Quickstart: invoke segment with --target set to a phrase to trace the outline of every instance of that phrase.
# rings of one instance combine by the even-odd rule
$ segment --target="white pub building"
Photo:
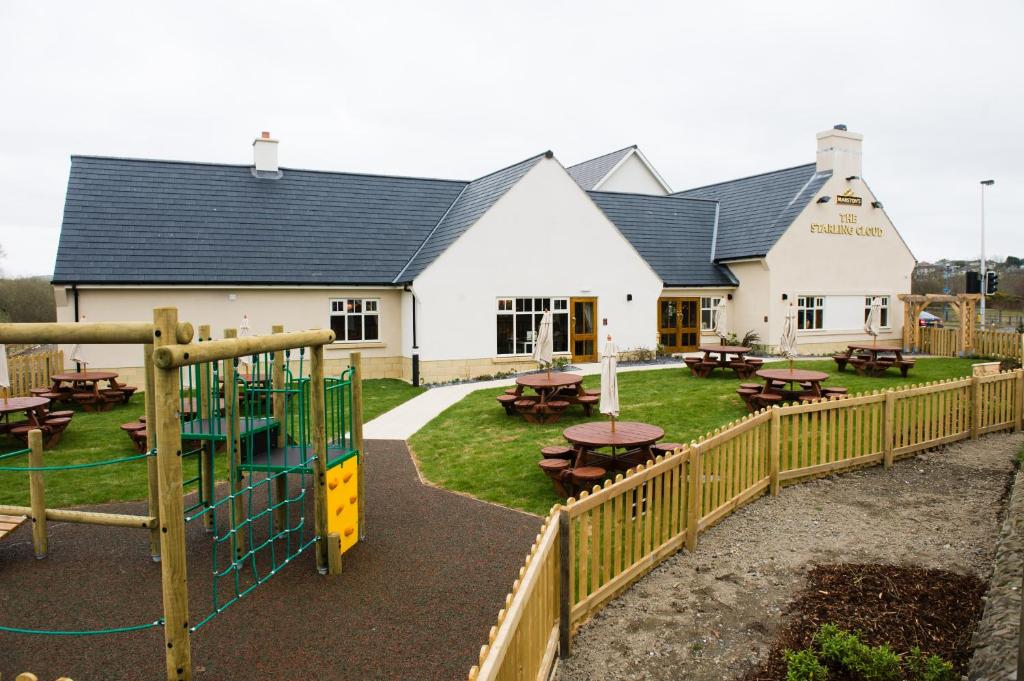
[[[553,310],[555,352],[577,363],[595,360],[600,340],[610,332],[622,350],[639,348],[686,352],[711,339],[716,304],[726,298],[730,331],[740,337],[753,330],[768,347],[776,343],[788,305],[797,308],[799,351],[819,354],[864,338],[863,323],[871,296],[883,298],[882,340],[900,340],[903,313],[897,294],[909,292],[915,259],[862,176],[862,136],[839,126],[818,134],[815,162],[674,193],[638,148],[632,146],[567,168],[549,151],[468,182],[287,168],[278,166],[278,142],[265,133],[253,142],[254,163],[247,166],[73,155],[53,282],[60,321],[147,320],[155,306],[176,305],[180,319],[213,326],[215,337],[247,316],[254,333],[267,333],[275,323],[292,330],[330,326],[338,339],[327,351],[328,364],[360,349],[368,376],[430,382],[531,368],[532,339],[543,309]],[[137,349],[94,346],[90,367],[117,369],[133,381],[142,359]]]

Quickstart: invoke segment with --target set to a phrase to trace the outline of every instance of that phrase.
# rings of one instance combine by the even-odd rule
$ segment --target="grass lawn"
[[[119,405],[108,412],[96,413],[80,412],[76,414],[58,446],[45,452],[44,459],[46,465],[60,465],[113,459],[137,454],[128,436],[119,429],[120,424],[137,420],[144,412],[143,393],[135,393],[128,405]],[[47,506],[60,507],[146,498],[147,493],[146,459],[131,462],[80,470],[49,472],[45,477]],[[372,379],[364,381],[364,420],[368,421],[422,392],[426,388],[416,388],[396,379]],[[0,471],[0,504],[28,505],[28,473]],[[23,445],[10,437],[0,435],[0,453],[21,449]],[[27,466],[27,455],[0,460],[0,466]],[[195,475],[195,457],[185,460],[184,478],[189,479]],[[226,457],[217,457],[217,479],[226,479]]]
[[[565,444],[561,434],[566,427],[586,421],[579,407],[570,408],[560,422],[548,425],[531,424],[518,417],[508,417],[495,399],[503,390],[491,389],[472,393],[434,419],[411,439],[410,444],[425,477],[438,485],[486,500],[538,514],[546,514],[552,505],[560,501],[551,484],[536,465],[542,445]],[[621,420],[643,421],[663,427],[668,441],[687,443],[748,413],[735,391],[739,382],[733,374],[717,370],[710,379],[693,378],[685,368],[676,367],[660,370],[619,373]],[[832,375],[825,385],[842,385],[854,393],[970,375],[972,359],[919,359],[906,380],[893,370],[881,378],[859,377],[850,370],[838,375],[833,360],[799,362],[799,368],[822,370]],[[584,386],[597,389],[600,380],[595,376],[584,379]]]

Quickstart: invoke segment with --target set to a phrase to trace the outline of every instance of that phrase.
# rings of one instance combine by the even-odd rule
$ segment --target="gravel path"
[[[561,662],[557,678],[562,681],[627,679],[733,679],[764,657],[779,625],[783,609],[803,586],[807,566],[821,562],[872,562],[940,568],[989,578],[1014,456],[1024,442],[1022,434],[999,434],[960,443],[897,463],[890,472],[878,467],[783,489],[779,497],[763,499],[751,504],[702,535],[695,554],[677,553],[609,605],[578,633],[571,658]]]
[[[462,679],[468,673],[540,526],[541,519],[421,484],[404,442],[367,441],[367,541],[346,554],[343,575],[333,578],[318,576],[310,551],[196,633],[192,640],[194,679],[216,681],[269,679],[321,681],[351,679]],[[135,530],[54,523],[51,527],[49,558],[35,561],[27,523],[0,543],[0,624],[75,629],[150,622],[160,616],[160,570],[149,561],[147,535]],[[6,679],[28,670],[47,680],[66,674],[77,681],[114,681],[164,678],[163,636],[159,628],[142,632],[91,638],[69,638],[0,634],[0,676]],[[188,526],[190,609],[194,617],[209,610],[210,539],[196,523]],[[141,504],[117,504],[104,509],[142,513]]]

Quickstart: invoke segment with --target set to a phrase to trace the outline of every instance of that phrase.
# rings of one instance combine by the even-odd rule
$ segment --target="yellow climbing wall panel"
[[[328,533],[337,533],[340,538],[342,554],[358,542],[358,506],[361,501],[358,497],[358,458],[354,456],[331,468],[327,472]]]

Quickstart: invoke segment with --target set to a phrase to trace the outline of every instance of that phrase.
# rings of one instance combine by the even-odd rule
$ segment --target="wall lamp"
[[[874,208],[879,209],[883,208],[883,206],[882,202],[878,201],[873,201],[870,205]]]
[[[847,179],[845,180],[850,181],[860,179],[860,177],[856,175],[852,175],[845,178]]]
[[[828,203],[830,200],[830,196],[821,196],[817,201],[817,203],[822,204]]]
[[[782,300],[784,301],[788,300],[788,295],[787,293],[783,293],[782,296]]]
[[[631,293],[627,293],[626,298],[627,302],[628,302],[632,301],[633,297]]]
[[[727,296],[727,300],[733,300],[733,295],[732,293],[728,293]]]

